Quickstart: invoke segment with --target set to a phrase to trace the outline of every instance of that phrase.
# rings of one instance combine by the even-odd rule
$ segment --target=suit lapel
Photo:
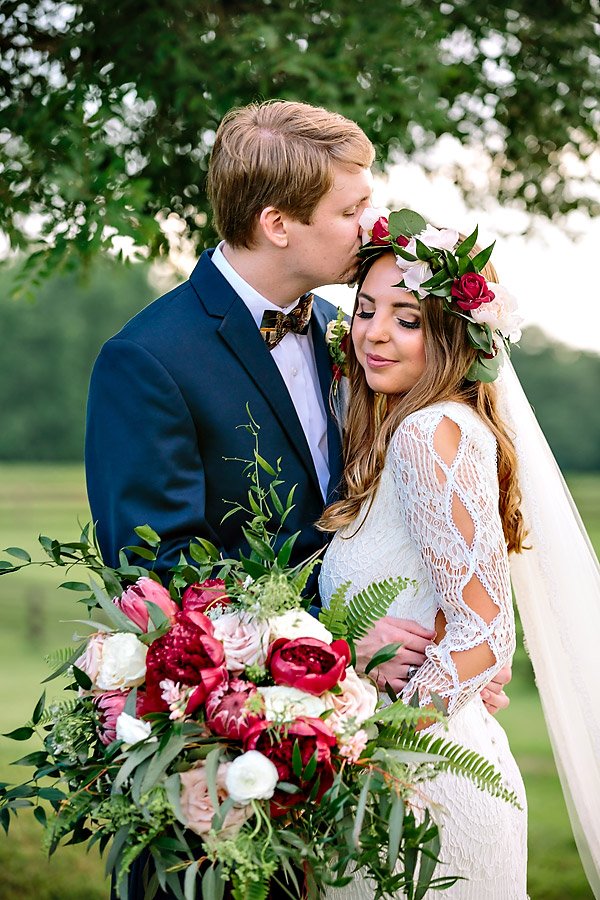
[[[209,253],[204,253],[191,276],[190,280],[209,314],[222,320],[216,332],[235,355],[269,405],[274,415],[287,435],[298,456],[320,493],[318,478],[306,437],[287,388],[259,330],[246,306],[231,286],[211,262]]]
[[[316,365],[327,418],[328,457],[330,476],[327,497],[329,502],[333,492],[340,482],[342,471],[342,448],[340,428],[332,413],[330,395],[332,387],[332,364],[325,336],[326,331],[329,320],[328,313],[320,307],[319,298],[315,298],[311,322],[314,352]]]

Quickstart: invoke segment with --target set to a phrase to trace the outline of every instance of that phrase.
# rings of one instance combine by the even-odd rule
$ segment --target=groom
[[[225,501],[245,503],[248,485],[240,463],[225,458],[251,458],[254,443],[246,428],[248,409],[260,427],[260,451],[269,461],[280,458],[287,486],[296,484],[295,505],[281,532],[281,542],[299,530],[292,565],[324,546],[325,537],[312,526],[335,491],[341,475],[340,433],[328,410],[332,368],[325,340],[326,324],[337,316],[335,307],[310,293],[321,284],[350,282],[355,274],[360,238],[359,219],[370,198],[373,146],[359,127],[340,115],[300,103],[276,100],[231,111],[218,128],[209,170],[209,194],[222,243],[202,255],[189,280],[144,309],[103,346],[91,378],[86,439],[86,473],[90,504],[104,558],[109,565],[117,565],[119,549],[137,543],[134,526],[149,523],[162,537],[158,570],[163,574],[186,553],[191,537],[207,537],[229,557],[245,547],[239,516],[221,520],[229,508]],[[403,645],[382,675],[405,682],[407,665],[419,665],[434,635],[415,623],[385,618],[368,637],[374,647],[399,640]],[[363,655],[372,655],[368,641]]]

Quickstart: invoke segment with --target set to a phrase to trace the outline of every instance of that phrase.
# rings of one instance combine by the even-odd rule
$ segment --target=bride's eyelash
[[[419,320],[411,322],[399,318],[398,321],[403,327],[410,329],[419,329],[421,324]]]
[[[397,320],[400,325],[405,328],[410,329],[418,329],[421,325],[420,320],[410,322],[406,320],[399,318]],[[362,319],[370,319],[374,316],[374,312],[369,312],[365,310],[359,310],[356,312],[356,316]]]
[[[356,316],[363,319],[370,319],[374,316],[374,312],[368,312],[364,310],[359,310],[356,312]]]

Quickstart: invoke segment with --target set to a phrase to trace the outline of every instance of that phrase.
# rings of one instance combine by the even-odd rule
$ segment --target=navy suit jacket
[[[305,435],[282,377],[248,309],[211,261],[211,250],[203,254],[188,281],[146,307],[103,346],[92,373],[88,405],[85,458],[88,494],[102,552],[108,565],[118,566],[118,549],[139,542],[133,531],[136,525],[150,524],[163,538],[157,571],[164,576],[194,536],[208,538],[229,556],[246,547],[241,530],[243,519],[236,515],[220,522],[229,508],[225,500],[245,503],[250,483],[240,462],[226,461],[225,457],[252,458],[253,438],[243,426],[248,422],[247,404],[260,429],[260,454],[271,462],[281,458],[286,490],[296,484],[295,507],[285,522],[280,541],[301,530],[291,562],[297,563],[324,545],[326,538],[312,526],[323,510],[323,499]],[[327,323],[336,316],[335,306],[315,297],[311,322],[315,359],[328,420],[330,477],[329,496],[333,495],[341,474],[341,445],[339,431],[328,410],[332,368],[324,336]]]

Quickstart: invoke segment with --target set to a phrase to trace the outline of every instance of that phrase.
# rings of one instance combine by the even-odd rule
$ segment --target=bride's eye
[[[400,325],[405,328],[410,329],[419,329],[421,325],[420,320],[413,321],[409,321],[398,318],[397,320]]]
[[[374,312],[368,312],[364,310],[361,309],[356,312],[356,316],[363,319],[370,319],[374,316]]]

